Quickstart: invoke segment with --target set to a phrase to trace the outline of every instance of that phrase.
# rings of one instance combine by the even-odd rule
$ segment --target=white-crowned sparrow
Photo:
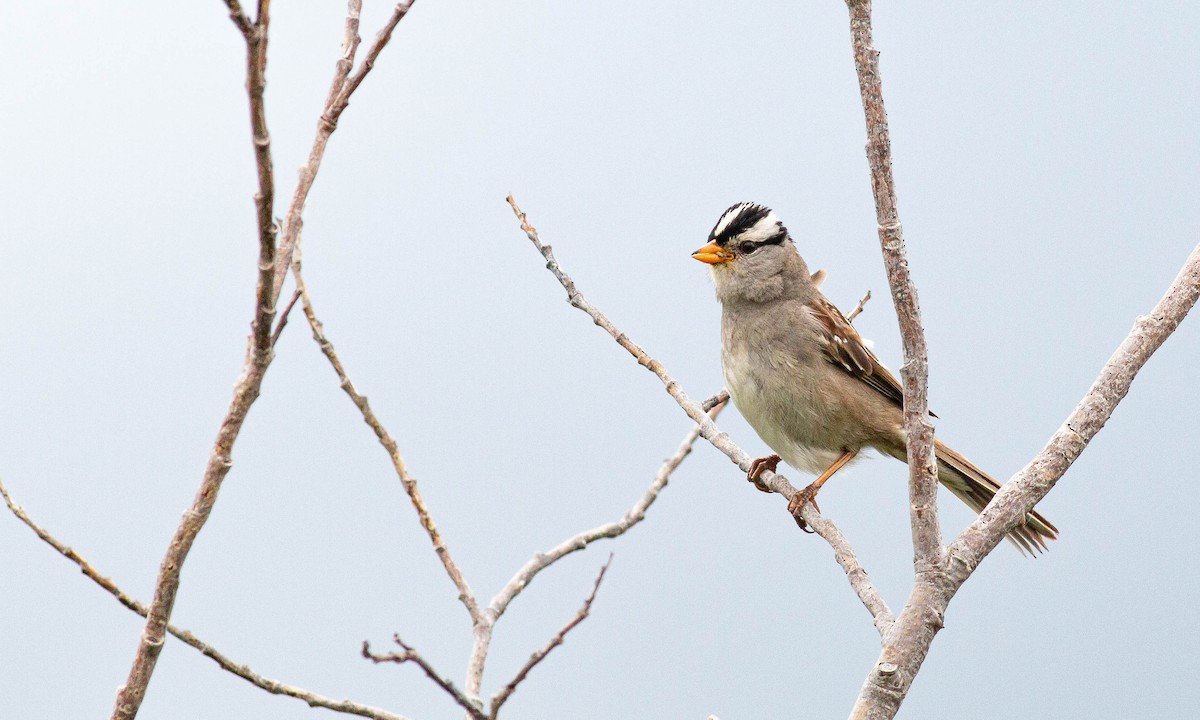
[[[796,495],[790,507],[795,515],[833,473],[857,457],[866,446],[907,463],[902,387],[893,375],[882,365],[842,313],[816,288],[824,274],[811,275],[786,228],[773,211],[755,203],[740,203],[726,210],[713,229],[706,245],[693,253],[693,257],[710,265],[718,299],[722,302],[722,367],[727,389],[737,408],[776,455],[754,461],[749,477],[755,481],[763,466],[773,469],[780,459],[799,470],[820,474],[814,483]],[[1000,488],[999,483],[939,440],[935,442],[939,481],[978,513]],[[1030,513],[1008,536],[1020,548],[1036,553],[1057,536],[1057,528],[1035,511]]]

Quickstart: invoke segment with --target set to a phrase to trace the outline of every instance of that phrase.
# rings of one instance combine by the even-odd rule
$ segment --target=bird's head
[[[799,256],[786,228],[772,209],[754,203],[744,202],[732,206],[722,214],[710,234],[706,245],[692,253],[692,257],[710,266],[719,298],[724,302],[735,300],[761,302],[778,297],[808,276],[807,270]]]

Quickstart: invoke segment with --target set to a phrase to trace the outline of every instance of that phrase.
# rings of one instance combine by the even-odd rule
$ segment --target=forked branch
[[[1112,357],[1087,395],[1042,451],[997,493],[973,523],[943,552],[936,514],[936,468],[930,446],[932,435],[926,416],[926,357],[915,290],[908,272],[892,179],[890,145],[878,67],[878,53],[871,45],[871,0],[847,0],[854,55],[867,126],[867,147],[881,243],[905,344],[904,384],[906,429],[908,433],[913,536],[917,571],[912,593],[885,639],[881,654],[866,679],[850,716],[853,720],[887,720],[895,716],[942,625],[945,610],[957,591],[984,558],[1054,485],[1107,420],[1148,358],[1172,333],[1200,296],[1200,246],[1193,252],[1169,290],[1150,315],[1138,319],[1133,330]]]
[[[566,634],[580,624],[589,616],[591,608],[601,584],[612,561],[612,553],[601,568],[590,593],[577,613],[565,626],[561,628],[547,644],[533,653],[527,661],[518,671],[512,680],[492,698],[490,720],[496,720],[500,709],[521,682],[525,680],[532,669],[543,660],[555,648],[563,644]]]

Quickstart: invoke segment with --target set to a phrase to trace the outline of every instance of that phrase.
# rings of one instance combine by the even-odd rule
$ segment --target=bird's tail
[[[977,513],[981,512],[1000,488],[1000,484],[965,458],[935,438],[935,451],[938,461],[938,480]],[[1021,550],[1035,555],[1048,549],[1047,541],[1057,539],[1058,529],[1038,512],[1032,511],[1025,516],[1024,520],[1009,532],[1008,539]]]

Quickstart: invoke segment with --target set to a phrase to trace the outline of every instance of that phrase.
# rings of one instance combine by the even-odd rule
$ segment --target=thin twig
[[[263,99],[270,4],[260,0],[258,17],[250,32],[244,26],[244,15],[235,2],[229,2],[231,16],[246,40],[247,82],[252,134],[259,184],[255,199],[258,219],[259,251],[255,314],[242,372],[235,386],[233,398],[221,424],[197,495],[178,526],[161,563],[150,608],[126,682],[119,688],[111,718],[115,720],[131,720],[136,717],[163,646],[168,624],[178,590],[182,568],[195,539],[210,515],[222,482],[232,466],[232,448],[251,406],[258,397],[264,376],[273,356],[271,344],[275,302],[273,271],[276,251],[273,212],[274,186],[269,134],[267,130]]]
[[[383,49],[388,43],[394,30],[398,24],[405,16],[413,4],[413,0],[406,2],[401,2],[396,5],[391,16],[382,29],[378,32],[374,41],[357,70],[347,80],[346,88],[340,100],[344,107],[350,95],[354,92],[374,66],[375,62]]]
[[[872,297],[871,292],[868,290],[864,296],[860,300],[855,309],[847,316],[847,321],[852,322],[864,309],[866,304]]]
[[[300,298],[301,292],[297,289],[293,293],[291,298],[281,314],[271,339],[271,346],[274,347],[278,341],[289,319],[290,313]]]
[[[250,20],[241,7],[238,0],[225,0],[226,4],[230,11],[230,17],[234,24],[248,41],[254,29],[254,23]]]
[[[406,644],[397,633],[393,638],[395,643],[401,647],[402,651],[398,653],[378,654],[372,653],[368,642],[364,640],[362,646],[362,656],[376,663],[390,662],[400,664],[412,662],[419,666],[426,675],[445,691],[476,720],[487,720],[487,715],[480,709],[478,705],[460,691],[451,680],[441,675],[411,646]]]
[[[643,495],[620,520],[608,523],[570,537],[550,550],[534,555],[493,598],[483,614],[485,622],[475,628],[475,638],[468,666],[466,685],[468,695],[478,696],[482,685],[482,678],[492,636],[492,629],[509,605],[533,580],[539,573],[567,555],[583,550],[592,543],[602,539],[619,537],[643,520],[648,509],[668,483],[671,476],[691,451],[699,434],[699,426],[694,426],[685,436],[674,454],[663,462]],[[715,419],[728,399],[728,394],[723,391],[705,401],[704,406],[712,405],[707,412],[709,417]]]
[[[715,395],[704,401],[701,405],[702,410],[706,412],[706,413],[715,407],[728,402],[730,398],[728,391],[723,389]],[[715,419],[715,415],[711,415],[709,416]]]
[[[474,624],[481,623],[482,613],[476,598],[462,572],[455,562],[422,497],[415,478],[409,473],[397,444],[370,407],[367,398],[359,393],[350,379],[334,347],[324,333],[323,325],[316,316],[307,287],[304,281],[299,262],[294,262],[292,268],[297,289],[301,295],[302,307],[313,333],[313,337],[333,368],[339,379],[341,387],[359,410],[366,424],[372,429],[389,456],[405,491],[417,513],[420,522],[430,539],[436,554],[459,593],[459,599],[467,609]]]
[[[291,265],[291,261],[303,224],[302,215],[307,198],[320,167],[329,138],[336,129],[340,116],[349,104],[349,99],[368,74],[400,21],[406,16],[414,0],[398,3],[390,17],[378,34],[358,69],[351,76],[350,72],[360,43],[359,29],[362,0],[349,0],[341,54],[335,66],[335,71],[307,161],[300,169],[298,182],[289,207],[277,258],[274,267],[274,292],[279,293]]]
[[[188,631],[168,623],[167,631],[214,661],[223,669],[270,693],[288,696],[302,700],[313,707],[318,707],[379,720],[407,720],[402,716],[347,700],[334,700],[310,691],[257,675],[246,666],[232,660]],[[103,575],[77,552],[60,541],[30,518],[23,508],[12,499],[4,483],[0,480],[0,493],[11,512],[42,540],[79,567],[82,573],[114,597],[127,608],[145,618],[148,613],[147,607],[126,593],[110,579]]]
[[[510,195],[507,199],[528,238],[545,259],[547,268],[566,290],[569,304],[590,316],[595,324],[605,330],[643,366],[655,374],[664,385],[667,392],[698,426],[700,436],[722,452],[745,473],[753,460],[707,417],[702,407],[690,399],[679,384],[658,360],[653,359],[634,343],[580,293],[572,280],[559,265],[550,246],[542,243],[535,229]],[[841,533],[833,534],[836,527],[831,519],[822,522],[822,514],[810,503],[806,503],[801,510],[802,519],[839,552],[839,545],[849,551],[849,545],[838,540]],[[783,476],[765,469],[758,477],[768,488],[789,500],[798,490]],[[867,589],[877,596],[869,579],[864,573],[854,575],[859,580],[851,585],[869,611],[881,605],[862,593]]]
[[[490,602],[488,608],[490,615],[497,618],[503,614],[512,600],[529,585],[537,574],[565,556],[584,549],[591,543],[601,539],[619,537],[643,520],[647,511],[668,483],[671,476],[692,450],[699,433],[699,426],[694,426],[683,439],[673,455],[663,461],[651,483],[642,496],[620,520],[602,525],[569,538],[550,550],[536,555],[524,565]],[[725,406],[721,404],[708,411],[708,417],[715,419]]]
[[[566,634],[585,620],[588,616],[600,586],[612,561],[612,553],[601,568],[590,593],[577,613],[544,647],[534,652],[509,683],[492,698],[490,720],[496,720],[500,708],[515,691],[518,685],[528,676],[529,672],[549,654],[554,648],[563,644]]]

